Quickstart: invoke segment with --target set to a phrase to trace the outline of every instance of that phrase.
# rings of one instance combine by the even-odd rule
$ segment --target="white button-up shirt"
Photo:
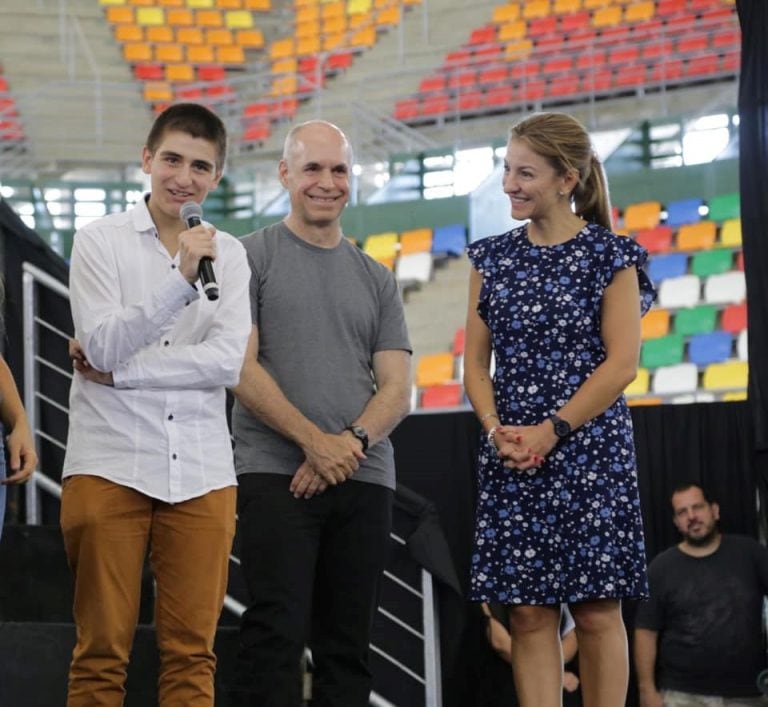
[[[70,296],[76,335],[90,364],[98,370],[113,373],[114,387],[91,382],[75,372],[71,389],[69,433],[63,476],[78,474],[96,475],[166,502],[180,502],[236,483],[231,442],[226,417],[226,388],[237,384],[251,327],[249,292],[250,270],[244,248],[233,236],[218,230],[215,236],[216,254],[214,269],[221,296],[215,302],[200,296],[201,287],[193,288],[179,272],[179,256],[172,258],[160,241],[144,199],[133,210],[101,219],[79,230],[74,239],[70,276]]]

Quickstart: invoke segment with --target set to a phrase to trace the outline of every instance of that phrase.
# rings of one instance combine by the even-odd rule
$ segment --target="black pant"
[[[242,618],[239,664],[241,676],[237,704],[250,707],[297,707],[302,703],[300,662],[305,644],[311,645],[313,661],[313,707],[367,707],[371,685],[368,661],[370,633],[377,602],[380,577],[386,561],[391,526],[393,491],[381,486],[349,480],[311,499],[295,499],[289,491],[290,476],[273,474],[247,474],[239,477],[238,501],[242,567],[252,602]]]

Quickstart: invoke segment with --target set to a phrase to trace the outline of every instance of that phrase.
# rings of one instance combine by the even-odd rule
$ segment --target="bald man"
[[[299,707],[302,703],[301,659],[306,643],[311,647],[313,660],[312,706],[317,707],[366,707],[371,687],[368,642],[389,541],[395,474],[393,450],[388,435],[410,409],[411,351],[398,287],[392,273],[344,238],[340,218],[350,193],[351,148],[342,130],[327,122],[313,121],[293,127],[286,139],[278,176],[290,195],[290,211],[283,221],[243,238],[252,271],[251,292],[253,326],[232,420],[235,434],[242,565],[252,599],[241,624],[240,666],[249,676],[241,687],[239,704],[263,707]]]

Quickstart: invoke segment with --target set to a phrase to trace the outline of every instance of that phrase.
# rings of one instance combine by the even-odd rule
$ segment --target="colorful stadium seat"
[[[657,338],[669,334],[670,314],[668,310],[658,308],[654,308],[645,315],[641,320],[641,336],[642,340]]]
[[[627,205],[624,214],[624,228],[631,232],[635,231],[653,229],[660,224],[661,204],[656,201],[649,201]]]
[[[429,386],[424,389],[421,396],[421,408],[429,409],[434,408],[447,408],[460,406],[463,402],[464,393],[462,383],[454,382],[439,385]]]
[[[433,267],[433,260],[431,254],[427,252],[404,254],[398,258],[395,267],[395,275],[398,281],[404,286],[416,283],[426,283],[430,281],[432,277]]]
[[[449,382],[454,380],[454,355],[450,352],[442,352],[433,354],[424,354],[420,356],[416,367],[415,378],[415,382],[418,387],[423,388],[432,385],[437,385]]]
[[[388,262],[396,257],[398,248],[398,234],[394,232],[385,232],[387,233],[373,234],[368,236],[365,240],[363,250],[374,259],[380,262]]]
[[[723,222],[720,232],[720,245],[728,247],[740,247],[742,244],[741,218],[732,218]]]
[[[466,227],[462,224],[452,224],[438,227],[433,230],[433,237],[431,251],[434,256],[457,256],[462,255],[467,244]]]
[[[717,229],[715,222],[711,221],[701,221],[696,223],[688,223],[681,225],[678,231],[677,236],[676,246],[678,250],[702,250],[712,248],[715,244]]]
[[[746,296],[746,286],[744,273],[739,271],[732,271],[730,272],[713,275],[706,279],[704,290],[704,301],[709,303],[720,304],[737,304],[745,300]]]
[[[455,357],[461,356],[464,354],[465,340],[465,331],[464,327],[459,327],[461,328],[457,329],[454,335],[452,346],[452,351]]]
[[[713,249],[699,252],[693,255],[691,263],[691,272],[696,275],[702,278],[708,277],[712,275],[724,273],[730,271],[733,266],[733,256],[730,250]]]
[[[655,339],[651,339],[643,342],[641,350],[641,365],[646,368],[653,369],[663,366],[675,365],[682,362],[684,349],[684,338],[677,334],[672,334]]]
[[[748,357],[748,331],[745,329],[738,334],[736,345],[736,348],[738,359],[742,361],[747,361]]]
[[[420,228],[401,232],[400,237],[400,255],[407,255],[413,253],[430,252],[432,243],[432,228]]]
[[[703,367],[713,363],[718,363],[726,361],[730,359],[732,355],[733,345],[733,338],[730,333],[723,331],[714,331],[706,334],[698,334],[692,337],[689,342],[688,351],[688,358],[691,362]]]
[[[653,228],[637,231],[636,238],[637,243],[644,247],[650,254],[665,253],[672,249],[673,229],[667,226],[660,225]]]
[[[729,332],[733,334],[737,334],[747,328],[747,306],[746,301],[738,304],[732,304],[726,307],[723,311],[721,319],[721,328],[725,331]]]
[[[638,368],[635,379],[626,387],[624,391],[625,395],[629,397],[643,395],[647,393],[649,388],[649,382],[650,378],[649,371],[645,368]]]
[[[703,386],[705,390],[741,390],[746,389],[748,380],[748,364],[744,361],[731,361],[723,363],[717,363],[709,365],[706,369],[703,376]]]
[[[656,283],[666,279],[679,277],[686,274],[687,270],[688,256],[683,253],[658,254],[650,260],[648,268],[648,273],[651,279]]]
[[[672,227],[678,227],[683,225],[698,222],[701,218],[699,209],[703,204],[703,200],[698,198],[689,198],[670,202],[666,207],[667,215],[665,223]]]
[[[669,395],[695,392],[698,386],[699,376],[697,366],[693,363],[682,363],[674,365],[658,367],[654,373],[652,388],[652,392],[657,395]]]
[[[675,316],[674,327],[675,333],[685,336],[689,336],[707,333],[714,331],[716,326],[718,309],[713,305],[704,304],[695,307],[678,310]]]
[[[685,275],[680,277],[666,279],[662,281],[659,287],[658,298],[658,305],[667,308],[693,307],[699,303],[701,292],[701,281],[699,277],[695,275]]]
[[[740,218],[740,194],[736,192],[717,196],[708,202],[709,210],[708,218],[713,221],[720,222],[730,219],[735,219]]]

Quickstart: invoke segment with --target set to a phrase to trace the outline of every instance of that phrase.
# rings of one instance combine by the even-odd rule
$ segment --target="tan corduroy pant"
[[[67,707],[118,707],[124,703],[126,670],[139,612],[142,569],[148,546],[150,550],[150,566],[157,584],[155,618],[160,661],[158,694],[160,707],[212,707],[216,659],[212,647],[227,585],[228,561],[235,530],[236,487],[232,486],[177,504],[165,503],[96,476],[80,475],[66,478],[62,494],[61,524],[68,560],[75,579],[74,606],[77,640],[70,669]]]

